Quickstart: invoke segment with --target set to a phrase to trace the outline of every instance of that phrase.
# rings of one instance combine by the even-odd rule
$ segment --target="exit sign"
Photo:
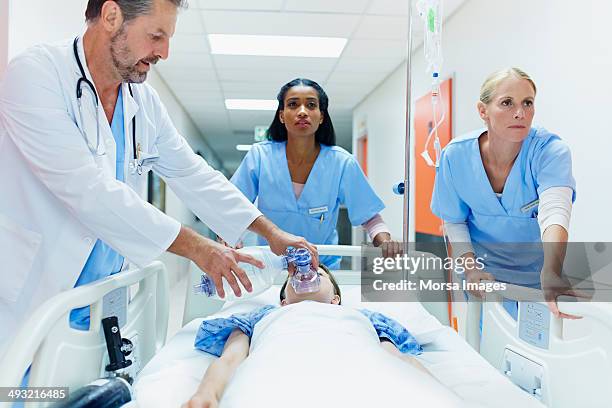
[[[259,142],[267,140],[267,134],[268,126],[255,126],[254,131],[254,140],[255,142]]]

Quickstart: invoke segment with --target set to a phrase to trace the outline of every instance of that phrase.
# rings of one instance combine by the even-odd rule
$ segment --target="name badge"
[[[520,208],[521,212],[526,213],[528,212],[539,205],[539,199],[537,199],[533,201],[529,203],[528,203]]]
[[[326,206],[321,206],[323,207],[318,207],[309,209],[309,213],[310,215],[314,215],[328,212],[328,207]]]

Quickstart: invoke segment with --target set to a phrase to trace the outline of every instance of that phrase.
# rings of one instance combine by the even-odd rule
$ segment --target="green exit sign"
[[[259,142],[267,140],[267,134],[268,126],[255,126],[254,131],[254,140],[255,142]]]

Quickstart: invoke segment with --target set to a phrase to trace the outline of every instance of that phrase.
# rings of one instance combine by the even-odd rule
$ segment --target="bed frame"
[[[103,297],[119,288],[128,288],[129,300],[127,307],[127,322],[120,329],[122,337],[131,339],[135,346],[131,357],[133,374],[145,365],[165,343],[168,323],[168,284],[166,271],[162,262],[155,262],[145,268],[129,270],[96,282],[61,293],[41,305],[16,335],[0,362],[0,386],[20,386],[23,374],[31,363],[31,369],[28,386],[56,386],[69,387],[73,390],[103,376],[108,359],[105,338],[100,324],[92,324],[88,332],[72,329],[69,325],[69,314],[72,309],[91,305],[91,322],[100,322],[103,316]],[[27,403],[30,407],[43,406],[43,404]],[[0,406],[11,406],[7,403]]]

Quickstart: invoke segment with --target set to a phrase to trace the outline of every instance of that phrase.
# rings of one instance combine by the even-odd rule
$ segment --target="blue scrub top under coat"
[[[487,129],[482,129],[451,141],[442,152],[437,170],[431,205],[432,212],[445,221],[452,223],[467,222],[476,256],[484,257],[486,270],[495,276],[497,280],[524,285],[533,285],[539,283],[539,276],[543,262],[540,231],[537,219],[538,206],[524,213],[521,208],[537,200],[542,192],[552,187],[568,187],[574,189],[573,200],[575,200],[575,181],[572,174],[571,154],[567,145],[557,136],[542,128],[531,128],[507,178],[501,198],[496,197],[486,173],[479,148],[479,138]],[[528,246],[523,243],[537,243]]]
[[[338,234],[336,228],[340,205],[346,205],[351,224],[357,226],[366,222],[384,209],[384,204],[373,190],[355,158],[345,150],[337,146],[322,145],[300,197],[296,199],[289,170],[286,153],[286,142],[266,141],[254,144],[231,179],[231,182],[239,188],[251,202],[257,201],[257,206],[262,213],[281,229],[304,238],[313,244],[338,244]],[[338,269],[341,257],[322,256],[321,262],[333,269]],[[258,237],[258,245],[268,245],[263,238]]]
[[[124,259],[121,255],[101,240],[97,240],[89,257],[74,287],[81,286],[109,276],[120,271],[122,267]],[[116,145],[116,179],[122,182],[125,181],[124,167],[125,161],[125,134],[123,100],[121,87],[119,87],[118,97],[111,124],[111,129]],[[89,330],[89,306],[83,308],[72,310],[70,317],[71,327],[78,329],[85,330]]]

